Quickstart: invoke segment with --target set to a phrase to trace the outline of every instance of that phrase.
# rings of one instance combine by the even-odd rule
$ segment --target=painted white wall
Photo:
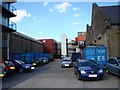
[[[67,54],[67,42],[66,41],[67,37],[64,33],[62,36],[61,34],[61,55],[63,55],[65,57]]]

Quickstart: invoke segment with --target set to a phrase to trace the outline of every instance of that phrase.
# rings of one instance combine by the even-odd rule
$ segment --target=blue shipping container
[[[88,60],[93,60],[98,64],[99,64],[100,69],[101,68],[104,68],[106,64],[107,58],[107,51],[105,46],[86,46],[83,50],[82,54],[82,58]]]
[[[45,53],[35,53],[29,52],[25,52],[23,53],[15,53],[10,55],[10,59],[13,59],[20,60],[26,63],[30,64],[31,63],[33,59],[38,58],[44,57],[48,58],[49,62],[51,59],[51,54]]]

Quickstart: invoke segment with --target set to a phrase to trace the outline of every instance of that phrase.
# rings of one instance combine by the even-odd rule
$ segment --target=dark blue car
[[[18,60],[11,60],[15,66],[17,72],[21,72],[30,71],[34,69],[36,68],[34,67],[30,64],[26,64],[22,61]]]
[[[103,70],[98,67],[96,63],[90,60],[89,62],[89,60],[85,60],[77,59],[78,60],[74,63],[74,67],[75,73],[77,76],[77,78],[78,80],[83,79],[83,80],[90,79],[103,79],[104,72],[103,71]]]

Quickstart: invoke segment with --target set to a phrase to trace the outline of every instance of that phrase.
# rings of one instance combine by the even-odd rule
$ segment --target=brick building
[[[118,15],[120,15],[120,5],[112,6],[103,6],[101,7],[99,6],[95,3],[93,3],[92,10],[92,19],[91,26],[87,25],[87,39],[86,44],[88,45],[92,43],[93,44],[101,45],[105,45],[107,47],[107,51],[108,57],[119,56],[120,56],[120,46],[119,48],[120,44],[120,19]]]

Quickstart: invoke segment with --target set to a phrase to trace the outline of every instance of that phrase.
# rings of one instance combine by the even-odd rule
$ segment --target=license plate
[[[10,67],[10,69],[16,69],[14,67]]]
[[[35,67],[31,67],[31,69],[35,69]]]
[[[65,64],[65,66],[69,66],[69,64]]]
[[[33,65],[36,65],[36,63],[33,63]]]
[[[5,74],[0,74],[0,77],[3,77],[4,75]]]
[[[96,73],[95,75],[89,75],[89,77],[97,77]]]

